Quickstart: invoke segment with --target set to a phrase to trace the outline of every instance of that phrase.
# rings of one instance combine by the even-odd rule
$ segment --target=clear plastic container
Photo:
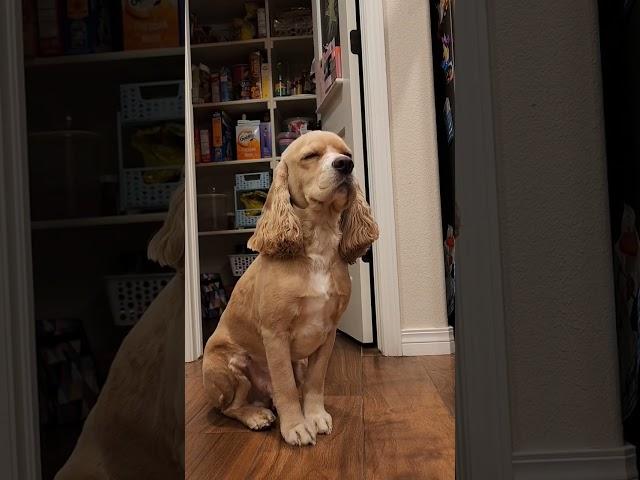
[[[278,135],[277,140],[277,149],[278,155],[282,155],[286,149],[295,139],[299,137],[299,134],[294,132],[283,132]]]
[[[198,222],[198,227],[199,231],[223,230],[227,228],[227,210],[226,205],[227,195],[223,194],[212,193],[208,194],[197,194]]]
[[[29,150],[31,205],[32,220],[41,220],[97,216],[101,214],[101,188],[100,179],[102,167],[102,156],[104,149],[104,139],[99,133],[88,131],[67,129],[63,130],[34,132],[29,134]]]

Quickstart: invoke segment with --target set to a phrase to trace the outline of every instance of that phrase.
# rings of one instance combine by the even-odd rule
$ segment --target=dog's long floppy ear
[[[184,224],[185,216],[184,183],[181,183],[172,196],[170,202],[169,211],[162,227],[153,237],[148,246],[147,257],[163,266],[168,266],[172,267],[178,271],[184,271],[185,233],[185,228]]]
[[[249,248],[262,254],[285,258],[295,256],[303,250],[303,237],[300,219],[295,214],[291,202],[288,184],[288,167],[283,159],[274,171],[274,179],[271,186],[260,218],[257,224],[255,232],[249,240],[247,244]]]
[[[363,256],[374,241],[378,239],[379,233],[378,226],[371,213],[371,209],[367,203],[363,193],[356,181],[354,185],[354,198],[350,206],[342,213],[341,220],[341,229],[342,235],[339,247],[339,251],[341,256],[347,263],[351,264],[355,263],[357,259]]]

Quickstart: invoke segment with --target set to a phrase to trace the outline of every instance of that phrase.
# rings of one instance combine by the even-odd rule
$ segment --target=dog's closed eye
[[[310,160],[312,159],[321,156],[315,151],[311,151],[304,153],[301,158],[301,160]]]

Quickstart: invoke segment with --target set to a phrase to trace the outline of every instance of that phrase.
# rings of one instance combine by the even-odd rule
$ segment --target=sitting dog
[[[203,359],[203,377],[205,392],[210,400],[224,415],[238,420],[251,429],[262,429],[272,424],[276,418],[270,408],[273,400],[279,418],[281,436],[290,445],[315,444],[316,434],[329,434],[332,429],[332,417],[324,408],[324,379],[335,339],[337,325],[349,301],[351,288],[348,266],[361,257],[378,237],[378,228],[352,171],[354,166],[350,150],[340,137],[330,132],[313,131],[299,137],[286,150],[278,166],[254,235],[249,239],[248,247],[260,253],[238,282],[217,328],[206,344]],[[302,406],[297,387],[301,385]]]

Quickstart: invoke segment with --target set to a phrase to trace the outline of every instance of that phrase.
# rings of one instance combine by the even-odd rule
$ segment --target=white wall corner
[[[445,327],[424,328],[416,329],[403,329],[401,334],[402,344],[402,352],[403,356],[440,355],[455,354],[455,348],[453,328],[450,326]]]
[[[616,448],[564,451],[540,452],[530,453],[522,452],[513,454],[513,479],[519,480],[638,480],[635,446],[626,445]]]

